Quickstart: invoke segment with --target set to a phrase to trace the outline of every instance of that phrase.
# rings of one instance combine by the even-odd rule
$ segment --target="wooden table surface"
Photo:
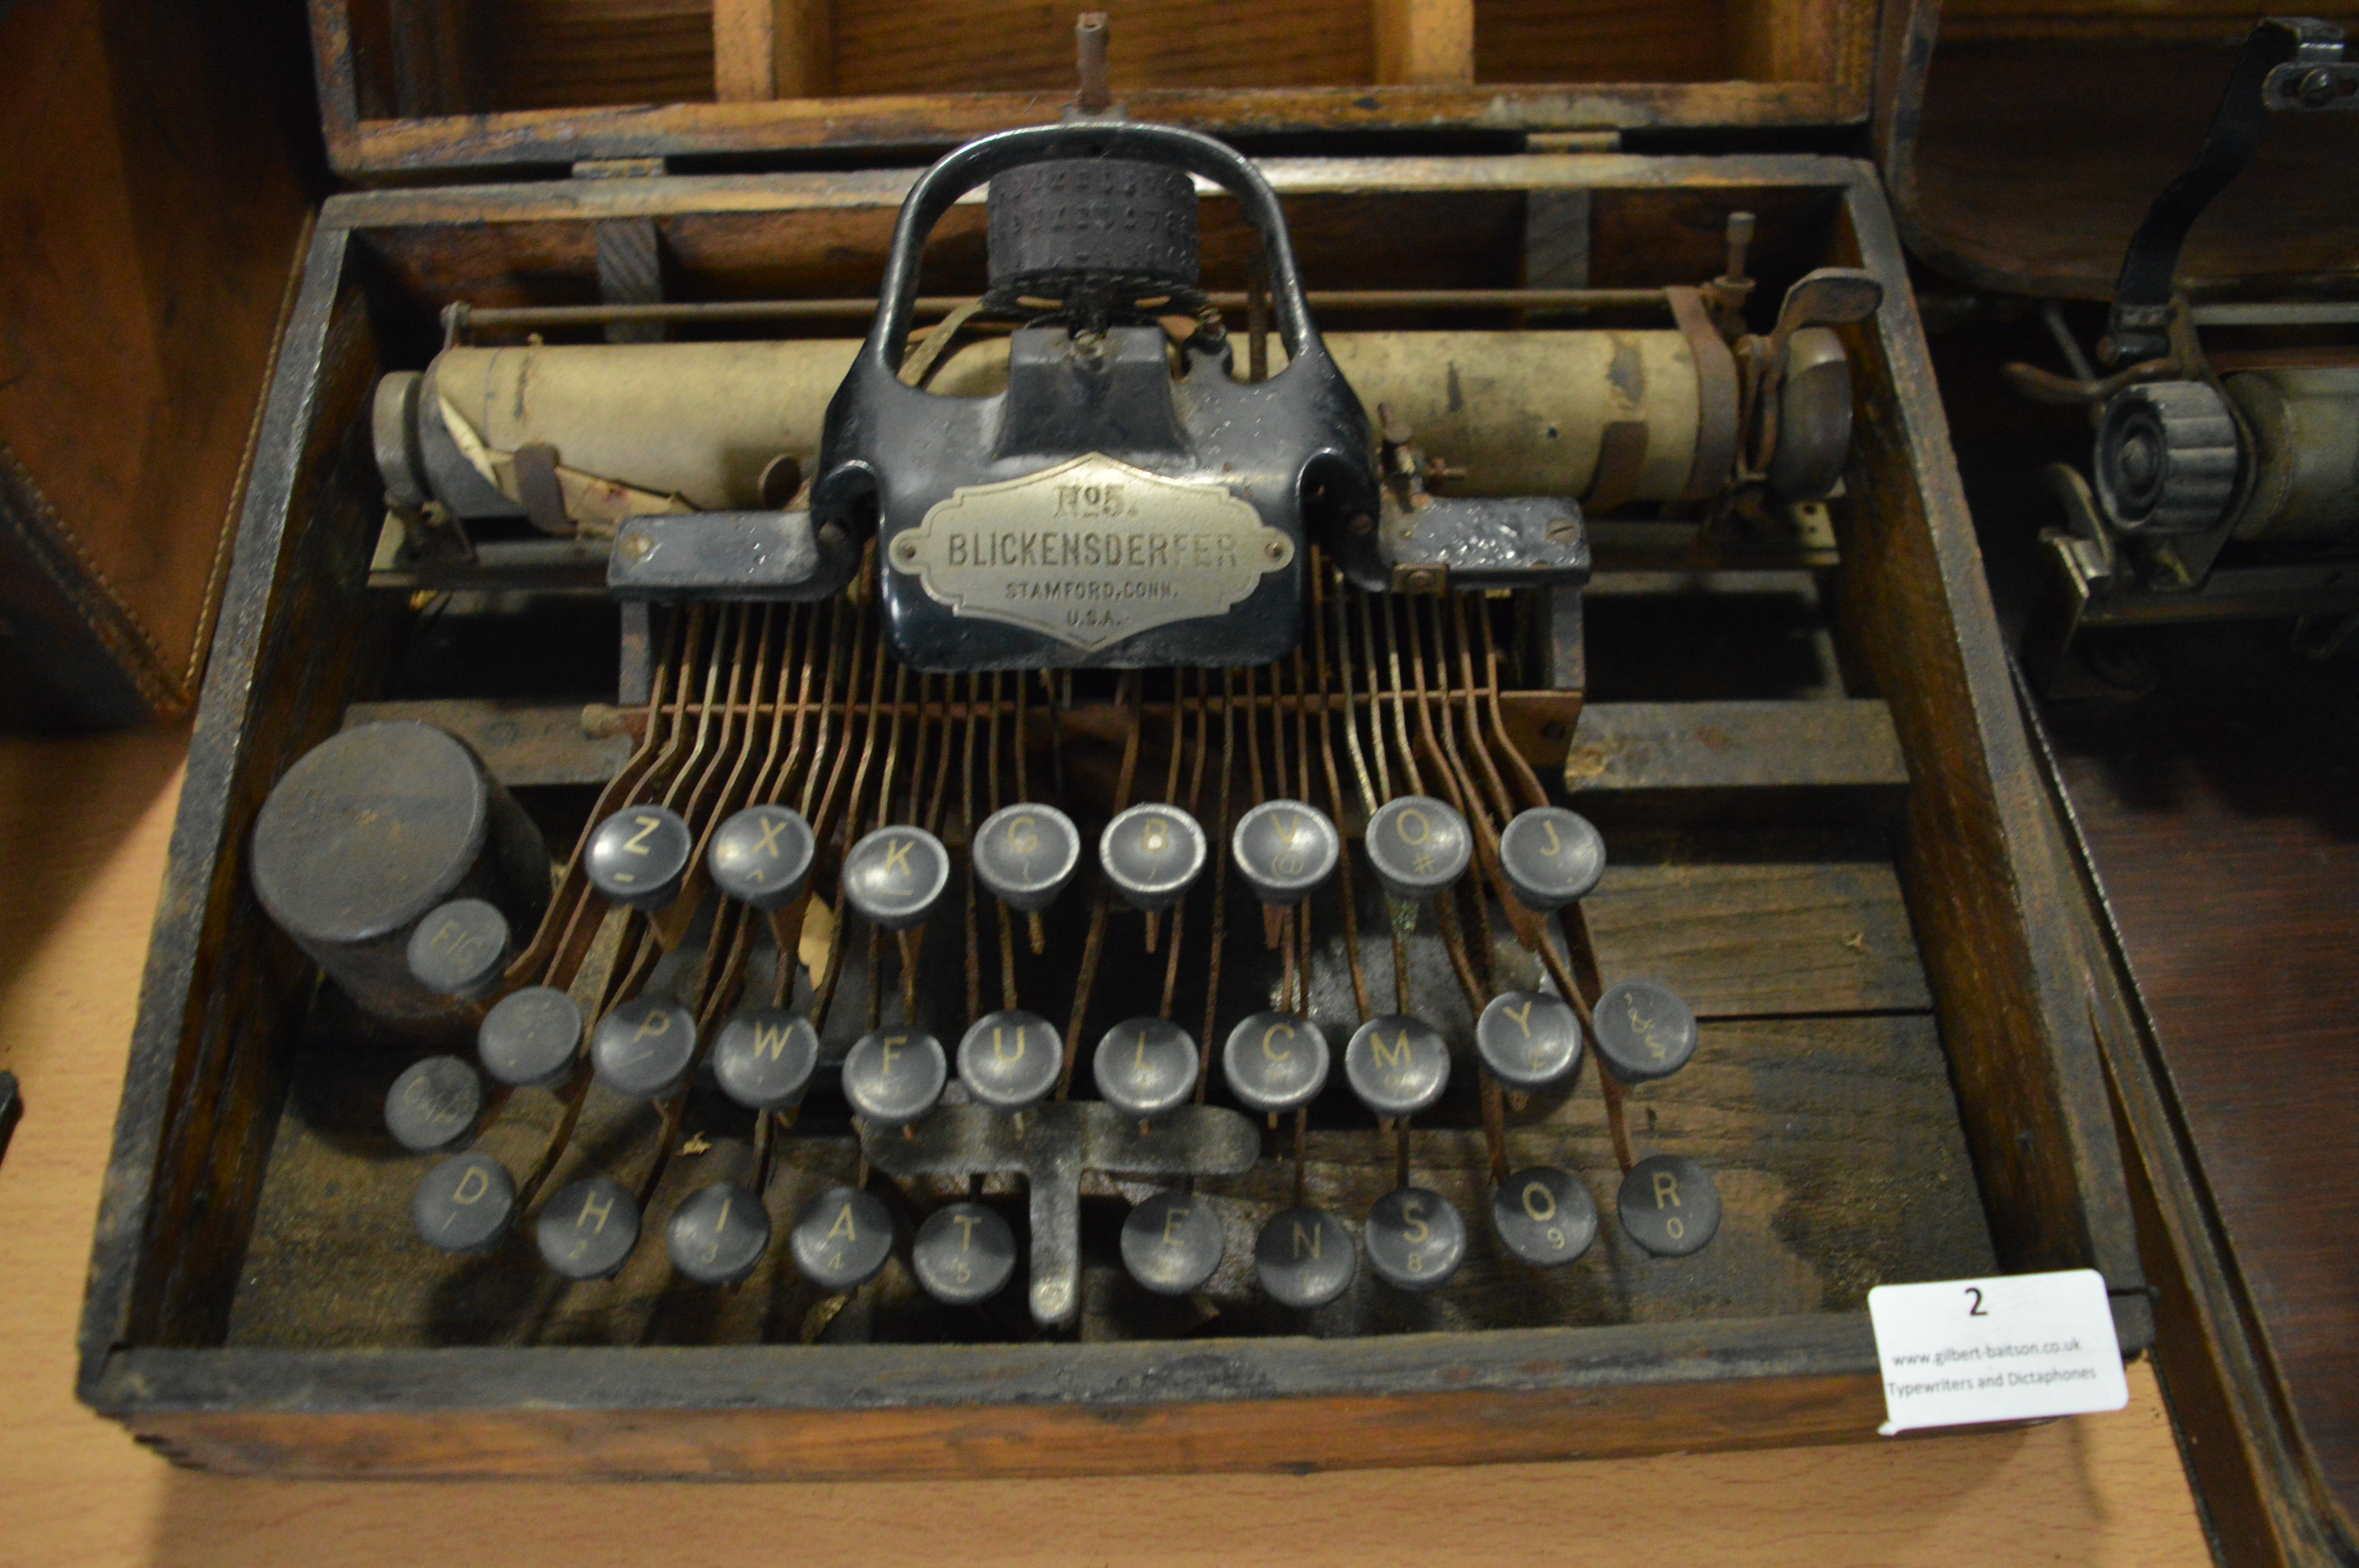
[[[1523,1563],[1883,1564],[2202,1564],[2211,1562],[2151,1371],[2132,1368],[2130,1409],[2024,1431],[1771,1452],[1478,1469],[930,1485],[620,1486],[287,1483],[229,1480],[174,1471],[72,1400],[72,1348],[92,1227],[179,781],[182,737],[148,733],[73,741],[0,741],[0,1062],[22,1079],[27,1111],[0,1173],[0,1568],[65,1563],[592,1565],[664,1561],[1050,1565],[1259,1561],[1514,1564]]]

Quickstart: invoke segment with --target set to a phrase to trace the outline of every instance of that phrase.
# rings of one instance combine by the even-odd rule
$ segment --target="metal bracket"
[[[665,600],[715,599],[809,600],[830,598],[849,581],[858,564],[858,554],[840,530],[814,527],[809,512],[745,512],[654,514],[630,518],[619,528],[607,567],[607,587],[617,598]]]
[[[1590,579],[1592,562],[1579,506],[1568,498],[1425,498],[1423,505],[1397,510],[1387,492],[1381,541],[1394,591],[1420,593],[1582,585]]]

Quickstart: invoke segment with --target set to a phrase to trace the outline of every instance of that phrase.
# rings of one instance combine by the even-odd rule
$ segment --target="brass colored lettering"
[[[1424,1206],[1422,1199],[1411,1198],[1402,1204],[1401,1212],[1406,1224],[1404,1236],[1413,1245],[1421,1244],[1429,1238],[1430,1231],[1422,1217]]]
[[[1512,1007],[1503,1006],[1501,1010],[1503,1013],[1517,1022],[1527,1041],[1530,1038],[1529,1019],[1533,1005],[1531,1001],[1527,1001],[1520,1011]]]
[[[779,1059],[790,1033],[789,1028],[757,1022],[755,1026],[755,1049],[757,1056],[766,1055],[774,1062]]]
[[[1298,1033],[1290,1024],[1279,1023],[1271,1026],[1264,1032],[1262,1045],[1266,1057],[1272,1062],[1288,1061],[1293,1054],[1291,1047],[1282,1051],[1274,1049],[1272,1044],[1273,1038],[1282,1033],[1291,1041]]]
[[[1536,1222],[1544,1224],[1553,1218],[1558,1211],[1558,1206],[1551,1192],[1544,1184],[1536,1181],[1527,1183],[1521,1195],[1521,1204],[1526,1213]]]
[[[649,1013],[632,1036],[632,1044],[651,1036],[658,1036],[668,1033],[672,1024],[672,1015],[668,1010],[657,1009]]]
[[[1173,1230],[1175,1225],[1184,1220],[1192,1213],[1191,1209],[1175,1206],[1167,1210],[1161,1238],[1166,1246],[1176,1244]]]
[[[1397,819],[1397,835],[1403,842],[1414,845],[1426,843],[1430,837],[1430,821],[1424,814],[1414,807],[1403,811]],[[1413,821],[1416,829],[1413,835],[1409,828]]]
[[[480,1200],[488,1193],[490,1185],[487,1175],[480,1166],[470,1166],[451,1194],[451,1201],[456,1204],[470,1205]]]
[[[893,1059],[897,1054],[896,1047],[906,1043],[908,1037],[905,1034],[892,1034],[885,1036],[880,1044],[880,1072],[887,1077],[894,1076]]]
[[[646,846],[645,840],[662,827],[664,821],[660,816],[642,814],[633,818],[639,826],[639,831],[625,843],[622,848],[626,852],[646,856],[653,851]]]
[[[848,1240],[857,1240],[856,1226],[853,1217],[852,1206],[848,1201],[842,1207],[837,1217],[822,1239],[832,1241],[841,1237]]]
[[[1664,1206],[1667,1199],[1671,1206],[1683,1206],[1679,1196],[1677,1177],[1671,1173],[1667,1171],[1658,1171],[1653,1173],[1652,1182],[1655,1200],[1658,1210]]]
[[[756,853],[764,853],[774,859],[780,858],[781,852],[777,841],[786,825],[786,818],[762,818],[758,823],[762,836],[756,848]]]
[[[1024,1026],[1018,1025],[1015,1032],[1016,1050],[1012,1055],[1004,1050],[1004,1026],[995,1026],[993,1033],[993,1057],[995,1062],[1011,1065],[1021,1060],[1025,1054]]]
[[[1293,1222],[1292,1232],[1292,1258],[1297,1260],[1302,1258],[1306,1250],[1312,1260],[1320,1260],[1324,1227],[1313,1226],[1307,1231],[1299,1220]]]
[[[1549,847],[1542,852],[1547,856],[1553,857],[1560,853],[1562,845],[1553,820],[1543,817],[1541,824],[1547,834]]]
[[[1381,1032],[1371,1031],[1372,1052],[1375,1065],[1380,1068],[1390,1068],[1397,1076],[1405,1071],[1410,1064],[1410,1039],[1405,1028],[1397,1033],[1396,1043],[1389,1046],[1382,1040]]]
[[[906,838],[897,838],[888,842],[881,871],[888,872],[897,872],[899,880],[906,882],[914,875],[908,859],[913,841]]]
[[[980,1222],[980,1217],[967,1214],[956,1214],[951,1217],[953,1223],[960,1227],[962,1234],[961,1251],[972,1250],[972,1237],[973,1229]]]
[[[613,1207],[612,1196],[592,1189],[585,1195],[582,1207],[575,1221],[576,1229],[589,1225],[594,1215],[595,1224],[589,1227],[601,1233]]]

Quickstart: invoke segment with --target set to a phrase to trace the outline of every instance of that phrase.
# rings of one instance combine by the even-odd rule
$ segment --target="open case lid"
[[[1875,114],[1876,150],[1906,243],[1940,271],[1978,287],[2054,297],[2110,298],[2129,242],[2157,195],[2192,163],[2221,102],[2242,44],[2261,16],[2302,12],[2216,0],[1895,0],[1886,14]],[[2252,160],[2203,212],[2178,261],[2180,286],[2194,297],[2249,298],[2347,295],[2359,286],[2359,113],[2270,113]],[[2347,9],[2308,12],[2340,25],[2359,42],[2359,14]]]
[[[310,0],[327,141],[337,171],[361,180],[569,165],[581,159],[706,158],[735,167],[768,155],[889,146],[940,148],[986,132],[1054,119],[1073,95],[1075,12],[1023,0]],[[1877,0],[1294,0],[1273,5],[1223,0],[1112,0],[1112,87],[1132,115],[1235,137],[1334,131],[1566,131],[1654,128],[1767,131],[1864,124],[1870,112]]]

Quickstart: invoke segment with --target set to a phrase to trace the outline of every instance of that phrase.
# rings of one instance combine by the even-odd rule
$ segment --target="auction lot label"
[[[2049,1417],[2123,1409],[2129,1400],[2126,1381],[2104,1280],[2094,1270],[1875,1287],[1867,1298],[1886,1391],[1888,1420],[1879,1430],[1886,1435],[1919,1428]]]

